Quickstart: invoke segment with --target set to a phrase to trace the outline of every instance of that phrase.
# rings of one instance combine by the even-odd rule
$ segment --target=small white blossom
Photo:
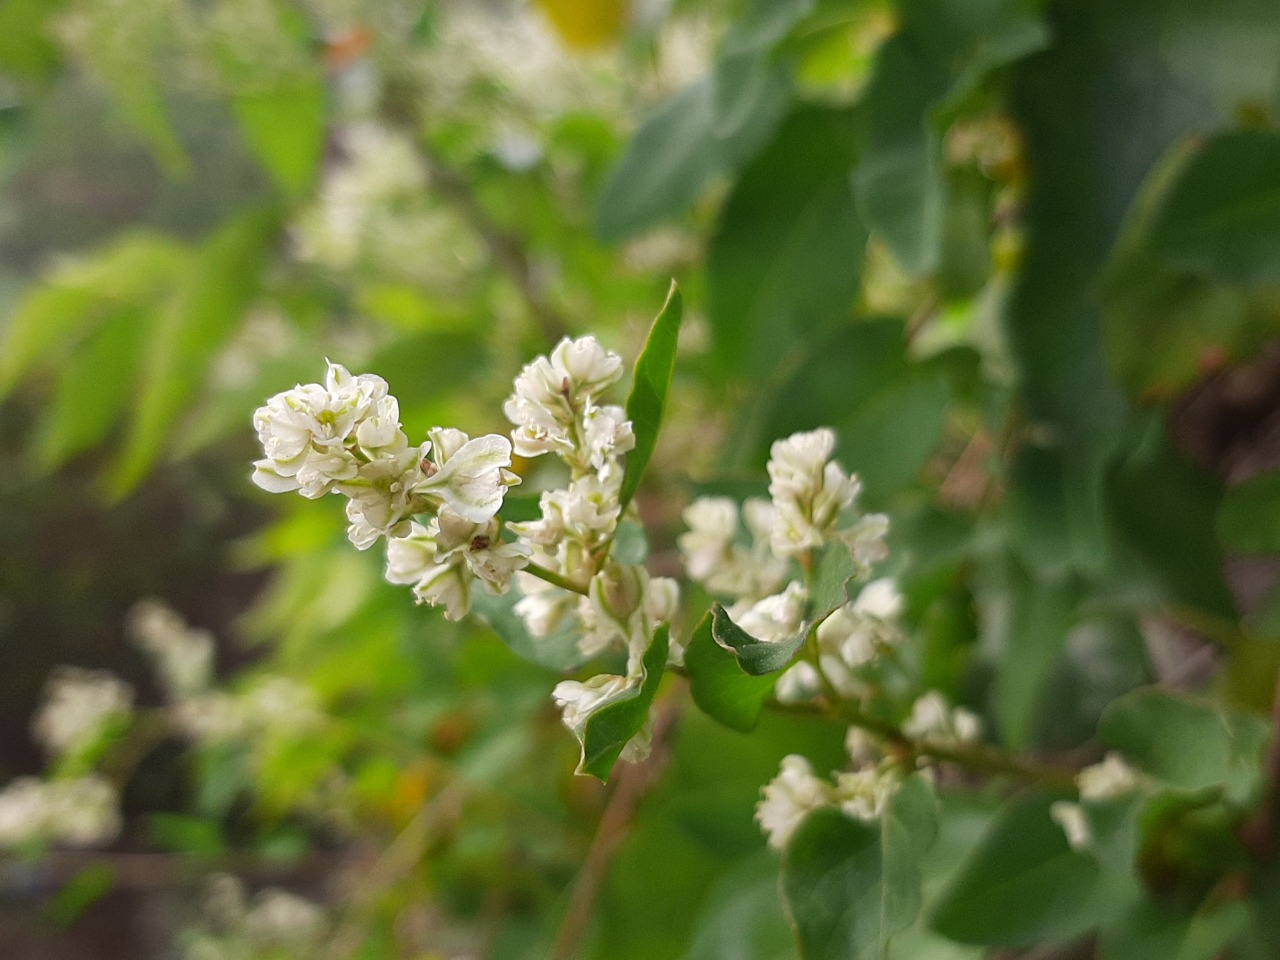
[[[585,681],[562,681],[553,689],[553,699],[562,712],[562,721],[580,742],[584,741],[587,722],[598,710],[628,697],[643,683],[644,676],[641,671],[626,677],[606,674],[597,675]],[[646,723],[644,728],[629,740],[619,758],[630,763],[643,759],[649,754],[652,732],[651,723]]]
[[[46,784],[35,777],[23,777],[10,782],[0,792],[0,849],[9,849],[26,846],[40,839],[44,833],[47,809]]]
[[[768,465],[770,480],[769,491],[777,511],[772,532],[774,550],[780,554],[790,555],[821,546],[833,532],[841,511],[853,503],[859,488],[857,479],[847,474],[839,464],[829,459],[835,445],[835,433],[829,429],[823,428],[805,433],[797,433],[772,445]]]
[[[807,592],[799,582],[791,582],[781,593],[766,597],[747,607],[736,605],[730,612],[730,619],[748,634],[757,640],[768,643],[794,639],[803,629]]]
[[[511,463],[512,445],[506,438],[498,435],[488,435],[468,440],[450,452],[436,449],[434,467],[425,478],[417,480],[413,486],[413,492],[438,497],[459,516],[476,523],[482,523],[492,519],[501,507],[507,488],[519,482],[519,478],[507,469]]]
[[[541,546],[554,546],[567,538],[593,548],[604,542],[615,531],[621,511],[619,496],[622,474],[620,470],[607,468],[597,473],[587,474],[572,480],[567,488],[545,491],[540,496],[541,517],[534,521],[508,524],[510,528],[521,537]]]
[[[1093,841],[1093,836],[1083,808],[1079,804],[1066,801],[1057,801],[1050,805],[1050,816],[1062,829],[1072,850],[1081,851],[1091,846]]]
[[[880,769],[873,767],[865,767],[854,771],[839,773],[836,778],[835,794],[837,803],[844,814],[850,818],[869,822],[880,819],[888,802],[898,787],[900,779],[892,769]]]
[[[0,848],[15,848],[43,842],[64,843],[73,846],[92,846],[108,842],[118,834],[121,824],[116,791],[106,779],[92,775],[69,780],[44,781],[30,777],[19,778],[0,790]]]
[[[597,471],[635,447],[635,438],[631,421],[627,419],[623,408],[615,405],[598,406],[589,397],[584,403],[581,432],[582,436],[583,457],[586,463]]]
[[[475,523],[458,516],[447,507],[441,509],[436,522],[436,559],[443,562],[459,556],[471,573],[482,581],[487,592],[499,596],[507,591],[516,572],[528,564],[532,551],[528,545],[516,542],[508,543],[502,541],[497,520]]]
[[[390,583],[411,585],[417,602],[445,607],[445,618],[456,621],[461,619],[470,611],[470,588],[471,576],[465,568],[461,556],[455,554],[442,561],[437,558],[436,535],[438,528],[434,520],[429,528],[415,522],[411,524],[409,535],[387,541],[387,561],[385,576]]]
[[[131,687],[108,672],[64,667],[58,669],[46,686],[43,704],[33,721],[33,732],[36,739],[53,755],[73,753],[91,745],[110,722],[127,717],[132,709],[133,692]]]
[[[804,757],[792,754],[783,758],[778,776],[762,788],[762,800],[757,804],[755,817],[767,835],[769,846],[778,850],[783,849],[805,817],[814,810],[832,806],[836,803],[836,794],[833,786],[815,775],[808,761]]]
[[[205,630],[190,628],[179,614],[158,600],[144,600],[135,605],[129,616],[128,630],[135,645],[151,659],[166,694],[170,700],[180,701],[206,689],[213,679],[216,644],[213,635]]]
[[[929,691],[914,702],[909,718],[901,727],[908,737],[946,743],[964,743],[976,741],[981,736],[981,720],[965,707],[952,709],[944,696],[937,691]]]
[[[742,504],[742,514],[752,539],[749,545],[736,542],[738,527],[738,510],[733,501],[722,496],[696,499],[685,511],[684,520],[690,529],[677,539],[690,578],[703,584],[711,593],[755,601],[778,591],[787,578],[787,561],[773,552],[770,539],[776,511],[770,502],[756,498],[749,499]]]
[[[1075,776],[1081,799],[1086,802],[1113,800],[1135,791],[1142,785],[1139,775],[1124,759],[1119,753],[1113,751],[1107,753],[1102,762],[1082,770]]]
[[[317,943],[327,928],[327,918],[322,908],[309,900],[277,888],[268,888],[258,894],[244,916],[243,923],[246,934],[255,943],[261,946],[305,946]]]

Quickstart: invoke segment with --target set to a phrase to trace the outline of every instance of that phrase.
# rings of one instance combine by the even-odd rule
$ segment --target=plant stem
[[[589,594],[587,588],[570,580],[562,575],[538,564],[532,562],[523,568],[524,572],[553,585],[574,593],[585,596]]]

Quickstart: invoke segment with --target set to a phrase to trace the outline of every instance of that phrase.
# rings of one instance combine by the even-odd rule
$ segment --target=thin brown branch
[[[484,243],[495,265],[516,287],[524,300],[532,318],[549,344],[554,344],[567,334],[568,328],[564,319],[552,304],[532,268],[521,240],[498,225],[484,208],[466,178],[446,162],[423,138],[419,137],[418,146],[433,184],[442,196],[451,203]]]
[[[654,724],[651,755],[644,762],[624,765],[618,775],[570,897],[570,901],[549,954],[550,960],[572,960],[577,956],[588,929],[595,902],[611,863],[625,837],[639,804],[662,777],[668,758],[668,740],[678,721],[681,705],[681,699],[671,698],[663,708]]]

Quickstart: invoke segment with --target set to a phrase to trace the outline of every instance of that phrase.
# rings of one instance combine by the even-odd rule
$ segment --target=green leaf
[[[263,166],[289,197],[302,196],[313,181],[323,155],[325,131],[325,91],[322,77],[318,74],[294,78],[265,90],[242,93],[233,99],[233,109],[245,140]]]
[[[692,635],[685,651],[685,666],[689,676],[691,695],[701,710],[719,722],[735,730],[749,732],[755,729],[765,702],[772,692],[776,679],[774,675],[754,676],[743,671],[734,652],[715,642],[712,625],[713,612],[709,611],[702,619]]]
[[[108,863],[97,863],[81,869],[53,896],[43,910],[47,918],[60,927],[70,927],[90,907],[109,893],[115,885],[115,870]]]
[[[155,813],[149,819],[150,832],[153,842],[164,849],[183,854],[208,857],[226,853],[227,844],[220,825],[216,820],[195,816],[173,813]]]
[[[490,627],[513,653],[525,660],[558,671],[569,670],[582,664],[585,660],[578,647],[580,628],[573,617],[567,617],[565,622],[547,637],[535,638],[527,630],[522,619],[515,613],[514,608],[521,598],[518,587],[514,586],[503,596],[493,596],[482,590],[475,590],[472,595],[472,611]]]
[[[589,717],[585,727],[579,770],[606,782],[615,763],[628,741],[642,729],[648,717],[650,708],[665,670],[669,647],[669,627],[663,623],[657,629],[643,659],[643,679],[639,686],[629,691],[627,696],[603,707]]]
[[[852,554],[847,544],[836,542],[823,549],[817,560],[810,592],[811,619],[816,620],[849,602],[848,585],[857,573]]]
[[[54,469],[73,456],[101,442],[127,409],[131,400],[139,350],[148,330],[147,318],[131,311],[114,318],[97,331],[60,369],[57,385],[48,414],[42,423],[37,443],[37,457],[41,468],[46,471]]]
[[[1203,907],[1193,915],[1184,914],[1144,897],[1103,932],[1101,940],[1101,960],[1214,960],[1248,924],[1249,916],[1246,905],[1237,901]]]
[[[1035,578],[1018,564],[1010,561],[1006,586],[1009,606],[1009,624],[996,683],[994,701],[999,729],[1006,744],[1016,750],[1023,750],[1031,745],[1044,702],[1045,687],[1054,666],[1065,650],[1067,635],[1073,621],[1080,589],[1073,577],[1053,580]]]
[[[633,425],[636,446],[627,455],[619,497],[624,511],[634,495],[655,448],[673,377],[683,305],[681,294],[673,281],[663,307],[652,325],[644,348],[636,362],[632,390],[626,402],[626,412]]]
[[[1124,895],[1132,879],[1105,869],[1093,857],[1071,850],[1061,827],[1050,818],[1051,797],[1038,796],[1007,808],[996,820],[988,834],[948,884],[932,909],[931,926],[942,935],[962,943],[995,946],[1019,946],[1043,941],[1067,939],[1105,923],[1125,906]]]
[[[848,178],[853,152],[850,115],[842,111],[807,109],[788,117],[764,151],[744,170],[724,208],[707,253],[707,312],[712,329],[714,353],[722,368],[746,379],[772,372],[807,334],[826,330],[849,317],[857,293],[866,235],[856,217]]]
[[[778,672],[788,666],[804,642],[807,631],[803,630],[794,638],[775,642],[761,641],[746,633],[732,621],[722,605],[714,603],[711,609],[713,637],[718,644],[733,651],[742,670],[751,675],[757,677]]]
[[[1269,735],[1269,726],[1263,717],[1231,711],[1155,688],[1143,688],[1110,703],[1100,719],[1099,734],[1102,740],[1147,774],[1176,788],[1192,791],[1223,787],[1233,799],[1243,800],[1251,796],[1257,784],[1261,754]]]
[[[1224,134],[1213,140],[1185,166],[1151,224],[1150,242],[1152,251],[1175,265],[1237,284],[1280,283],[1280,134],[1258,131],[1243,131]]]
[[[696,198],[721,165],[711,131],[714,123],[714,86],[708,78],[669,99],[643,122],[607,179],[595,206],[594,232],[605,242],[616,242],[682,213]]]
[[[120,498],[132,490],[159,459],[171,428],[199,388],[216,353],[235,331],[252,297],[256,295],[268,245],[274,237],[277,224],[275,215],[255,212],[238,217],[215,233],[198,252],[160,313],[142,361],[138,396],[128,437],[107,481],[109,495]]]
[[[777,864],[772,856],[760,855],[731,870],[709,890],[685,960],[792,960],[795,950],[791,931],[783,910],[778,888]]]
[[[788,844],[784,855],[782,883],[789,913],[793,919],[803,960],[858,960],[886,957],[892,937],[912,925],[921,908],[919,860],[933,844],[937,831],[936,804],[928,781],[916,774],[902,783],[878,824],[849,819],[837,810],[818,810],[807,817]]]
[[[1249,553],[1280,553],[1280,472],[1273,471],[1258,476],[1226,492],[1217,516],[1217,533],[1227,549]]]

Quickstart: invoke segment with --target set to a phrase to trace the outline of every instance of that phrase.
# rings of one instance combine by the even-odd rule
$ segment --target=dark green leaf
[[[921,907],[919,860],[933,844],[937,828],[935,802],[930,785],[918,774],[907,779],[892,798],[879,824],[853,820],[834,810],[820,810],[808,815],[788,844],[784,856],[782,885],[804,960],[859,960],[886,957],[892,937],[912,924]]]
[[[1256,786],[1262,750],[1268,738],[1269,724],[1260,716],[1229,711],[1156,688],[1142,688],[1114,702],[1103,712],[1098,734],[1110,746],[1122,752],[1127,759],[1149,775],[1174,787],[1193,791],[1223,786],[1234,799],[1243,800],[1251,795]]]
[[[664,305],[651,327],[645,346],[636,362],[632,389],[626,403],[626,412],[633,425],[636,446],[627,455],[619,498],[624,510],[638,489],[642,476],[655,448],[671,385],[675,365],[679,330],[683,312],[683,300],[677,287],[673,281]]]
[[[772,856],[761,855],[735,868],[719,880],[708,893],[686,960],[791,960],[794,956],[793,937],[783,910],[778,887],[777,864]]]
[[[1262,474],[1228,491],[1223,498],[1217,519],[1217,531],[1224,545],[1231,550],[1252,553],[1280,553],[1280,472],[1274,471]]]
[[[1280,134],[1256,131],[1226,133],[1210,142],[1182,171],[1151,224],[1151,251],[1179,266],[1231,282],[1246,284],[1280,281]]]
[[[691,695],[700,709],[716,720],[735,730],[749,732],[756,727],[764,703],[772,692],[777,676],[753,676],[743,671],[735,654],[715,641],[712,629],[712,614],[709,610],[694,631],[685,651],[685,666],[689,675]]]
[[[115,870],[108,863],[97,863],[80,870],[54,895],[45,908],[46,915],[54,923],[62,927],[69,927],[81,916],[83,912],[110,892],[115,883]]]
[[[1030,746],[1044,702],[1045,686],[1053,667],[1064,651],[1068,632],[1072,624],[1081,589],[1072,577],[1054,580],[1036,578],[1015,562],[1010,562],[1008,572],[1009,623],[1004,650],[1000,660],[994,702],[1001,735],[1008,746],[1020,751]]]
[[[603,707],[591,715],[586,724],[583,738],[582,755],[579,770],[606,782],[615,763],[628,741],[642,729],[649,715],[649,711],[666,666],[669,647],[669,627],[664,623],[656,631],[643,660],[644,675],[641,684],[630,691],[627,696]]]
[[[778,672],[788,666],[805,641],[805,630],[793,638],[775,642],[760,641],[748,634],[735,624],[721,605],[716,603],[711,608],[713,637],[718,644],[733,651],[742,670],[751,675],[757,677]]]
[[[1072,851],[1060,826],[1049,817],[1050,797],[1035,797],[1008,808],[994,823],[988,835],[951,880],[932,910],[931,926],[945,937],[964,943],[994,946],[1014,946],[1073,937],[1104,923],[1123,909],[1131,878],[1103,869],[1095,858]]]
[[[744,171],[725,206],[707,254],[707,306],[716,357],[724,368],[746,378],[774,371],[806,333],[826,330],[848,317],[858,290],[865,235],[857,220],[848,176],[852,161],[851,120],[847,113],[814,109],[795,113],[782,124],[772,142]]]

